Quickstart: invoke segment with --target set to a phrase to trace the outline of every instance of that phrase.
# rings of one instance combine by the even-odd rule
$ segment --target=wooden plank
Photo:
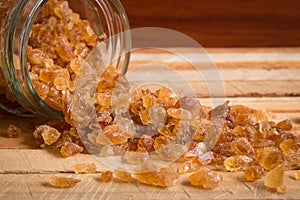
[[[207,52],[207,53],[213,61],[218,63],[225,62],[273,62],[284,61],[289,62],[287,61],[293,62],[300,61],[299,54],[300,56],[299,48],[281,49],[280,48],[275,51],[271,52],[266,50],[264,52],[263,49],[259,52],[255,49],[249,49],[245,50],[237,48],[238,49],[224,49],[224,51],[219,50],[217,51],[213,49],[207,48],[209,49],[185,48],[166,48],[162,50],[156,49],[158,50],[133,50],[133,55],[138,54],[138,56],[133,56],[131,59],[132,62],[134,62],[153,59],[155,55],[155,58],[160,60],[160,58],[166,62],[178,62],[183,61],[178,57],[170,56],[170,53],[179,53],[183,56],[189,58],[193,61],[198,61],[199,53],[203,53]]]
[[[152,64],[154,70],[148,69],[148,66],[142,67],[137,69],[129,70],[127,76],[130,82],[140,81],[143,79],[150,80],[151,76],[156,76],[158,80],[172,79],[173,81],[177,81],[181,78],[187,81],[201,82],[204,81],[226,81],[230,82],[239,81],[300,81],[300,67],[295,69],[256,69],[240,68],[236,67],[236,69],[220,69],[216,68],[206,69],[201,69],[197,70],[197,68],[184,69],[176,70],[168,66],[160,66],[156,64]],[[143,69],[147,69],[147,71],[143,71]],[[164,69],[166,67],[169,69]],[[163,74],[160,73],[163,72]]]
[[[74,164],[85,163],[92,163],[96,164],[98,172],[99,171],[106,169],[108,169],[95,159],[92,155],[88,154],[79,154],[66,158],[64,158],[60,155],[56,153],[43,149],[17,149],[19,150],[11,149],[0,149],[0,173],[13,174],[13,173],[17,174],[36,173],[44,174],[44,173],[67,172],[72,172],[72,167]]]
[[[206,190],[190,186],[186,176],[179,179],[175,186],[167,188],[154,187],[137,183],[124,183],[114,182],[104,183],[99,180],[99,174],[85,175],[79,175],[62,173],[50,174],[0,174],[0,187],[2,188],[0,192],[0,199],[79,199],[77,198],[84,199],[300,199],[300,194],[299,192],[300,186],[299,182],[291,178],[293,171],[288,171],[285,176],[285,184],[287,187],[287,194],[277,194],[272,191],[266,190],[263,185],[263,179],[253,182],[243,182],[243,177],[242,173],[232,173],[220,172],[224,178],[219,187],[218,187],[213,190]],[[75,187],[63,189],[55,188],[49,186],[49,180],[54,176],[60,176],[76,178],[82,180]]]
[[[196,63],[200,61],[199,57],[199,53],[202,55],[206,52],[213,62],[217,65],[219,69],[238,68],[251,68],[265,69],[300,68],[300,48],[296,47],[294,48],[204,48],[200,53],[199,49],[191,48],[177,48],[151,49],[139,49],[133,50],[131,57],[130,68],[138,66],[142,64],[157,62],[165,64],[173,68],[178,70],[187,69],[192,69],[188,63],[181,58],[187,58],[191,61]],[[179,54],[182,57],[180,57],[173,53]]]
[[[279,97],[281,98],[273,97],[265,97],[257,98],[255,97],[251,98],[247,97],[244,97],[240,98],[225,98],[227,99],[221,98],[222,99],[199,98],[200,102],[204,105],[211,106],[212,99],[213,100],[218,103],[220,103],[224,101],[224,100],[228,100],[232,102],[234,104],[239,104],[251,107],[251,108],[258,109],[269,110],[275,113],[295,113],[299,112],[300,108],[300,97]]]
[[[267,48],[255,49],[247,49],[243,48],[233,49],[222,49],[225,51],[214,49],[208,49],[208,55],[216,65],[212,64],[200,63],[196,48],[168,48],[164,50],[154,49],[143,49],[135,51],[132,56],[127,76],[131,83],[138,84],[149,82],[164,82],[180,88],[186,92],[189,83],[198,97],[210,97],[207,86],[214,86],[218,88],[225,87],[225,92],[227,97],[240,97],[287,96],[300,96],[300,48],[283,48],[271,49],[269,52]],[[188,58],[195,66],[183,59]],[[200,68],[196,69],[197,64]]]
[[[271,81],[240,81],[228,82],[224,82],[225,92],[227,97],[270,97],[291,96],[299,96],[300,94],[300,89],[299,85],[300,81],[275,81],[269,80]]]
[[[282,69],[299,68],[300,66],[300,62],[298,61],[284,61],[286,62],[281,61],[271,62],[267,61],[259,62],[247,62],[239,61],[233,62],[227,61],[229,62],[215,62],[215,66],[220,70],[221,69],[236,69],[240,68],[253,69],[269,69],[267,70],[274,69]],[[160,57],[159,56],[156,60],[152,59],[148,61],[141,61],[131,62],[129,66],[129,70],[133,68],[135,68],[145,64],[146,63],[150,63],[150,64],[154,62],[162,61],[161,64],[169,67],[175,70],[190,69],[191,69],[191,65],[186,63],[187,62],[172,62],[172,63],[160,60],[159,61]]]
[[[283,47],[257,47],[253,48],[245,47],[220,47],[216,48],[212,47],[203,47],[207,53],[223,53],[225,52],[230,53],[234,53],[238,52],[243,53],[253,52],[260,53],[276,53],[280,52],[285,53],[291,53],[300,52],[300,47],[289,47],[287,46]],[[191,51],[191,47],[167,47],[167,49],[179,49],[181,50],[179,51],[192,53],[194,51]],[[151,48],[147,49],[143,49],[143,51],[149,53],[158,52],[158,51],[163,53],[165,51],[162,49],[154,49]]]
[[[134,81],[130,83],[134,84],[134,88],[144,86],[145,84],[150,85],[157,85],[157,84],[165,86],[170,87],[174,90],[189,91],[199,98],[212,97],[210,96],[217,97],[223,96],[226,97],[265,97],[300,96],[300,80],[293,81],[289,80],[248,80],[226,81],[221,80],[211,81],[195,81],[187,79],[181,76],[176,79],[171,78],[168,80],[164,79],[160,79],[158,74],[155,79],[151,77],[146,74],[139,76],[135,76],[135,78],[129,78]],[[161,73],[161,76],[163,77],[167,74]],[[212,91],[214,95],[211,95]]]

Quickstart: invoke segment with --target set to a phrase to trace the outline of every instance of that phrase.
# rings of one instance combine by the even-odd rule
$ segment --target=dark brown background
[[[195,39],[202,45],[208,47],[264,47],[275,46],[279,47],[290,46],[300,46],[300,0],[184,0],[121,0],[121,1],[127,12],[130,22],[132,28],[152,26],[170,28],[186,34]]]

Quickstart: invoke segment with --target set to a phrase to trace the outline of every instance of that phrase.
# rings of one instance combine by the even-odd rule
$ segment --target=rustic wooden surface
[[[155,49],[134,51],[131,60],[132,62],[129,69],[129,75],[131,70],[141,67],[146,63],[157,63],[171,69],[173,71],[179,71],[183,78],[175,78],[171,81],[177,85],[183,85],[187,80],[198,96],[203,97],[210,97],[209,91],[206,87],[207,84],[222,83],[225,89],[226,97],[257,97],[266,96],[270,97],[275,96],[300,96],[300,48],[279,48],[275,49],[261,48],[247,49],[243,48],[221,49],[208,49],[209,56],[218,68],[217,70],[220,76],[207,79],[199,77],[199,73],[204,74],[208,71],[214,69],[211,65],[207,68],[203,67],[199,72],[196,72],[197,69],[189,64],[186,60],[196,63],[201,62],[197,59],[199,55],[197,50],[184,48],[180,49],[176,49],[169,49],[165,51]],[[167,76],[158,72],[157,67],[152,70],[147,67],[147,71],[151,71],[156,77],[146,76],[142,69],[139,75],[133,74],[133,81],[138,82],[142,82],[146,79],[157,78]],[[168,77],[174,77],[172,72]],[[179,53],[181,57],[177,56]]]
[[[0,119],[0,199],[300,199],[300,182],[293,179],[293,171],[286,172],[285,176],[286,194],[277,194],[264,188],[262,179],[252,183],[244,182],[242,173],[221,172],[224,180],[219,187],[213,190],[206,190],[190,186],[185,175],[179,180],[175,186],[168,188],[153,187],[137,183],[128,184],[115,182],[103,183],[99,180],[99,172],[107,168],[90,155],[82,154],[67,158],[63,158],[53,152],[37,148],[32,139],[32,130],[35,125],[43,122],[43,119],[31,118],[23,118],[2,113]],[[227,95],[226,99],[231,101],[235,104],[241,104],[266,111],[270,120],[278,121],[284,119],[291,119],[296,127],[300,127],[300,65],[299,48],[282,49],[208,49],[209,56],[215,61],[225,85]],[[163,57],[164,64],[181,73],[191,73],[191,68],[183,63],[179,63],[175,60],[170,59],[162,52],[153,50],[146,52],[139,52],[132,56],[132,63],[129,70],[133,70],[142,63],[151,63],[155,57],[158,62]],[[82,181],[74,188],[64,189],[51,188],[48,181],[54,176],[63,176],[77,178]],[[77,175],[72,172],[71,166],[78,163],[95,163],[97,167],[97,173],[89,175]],[[7,126],[12,123],[22,128],[23,132],[19,138],[7,138],[6,133]],[[211,99],[204,94],[196,93],[203,105],[211,105]],[[201,82],[190,76],[186,76],[188,81],[194,81],[195,87],[201,90]],[[192,49],[181,49],[182,53],[194,54]]]
[[[166,0],[162,1],[156,0],[121,0],[128,15],[130,23],[132,28],[143,27],[160,27],[172,29],[183,33],[195,39],[202,45],[206,47],[263,47],[275,46],[279,47],[290,46],[300,46],[300,15],[299,13],[300,1],[296,0],[253,0],[249,1],[233,0],[221,1],[223,0],[188,0],[184,1],[180,0]]]

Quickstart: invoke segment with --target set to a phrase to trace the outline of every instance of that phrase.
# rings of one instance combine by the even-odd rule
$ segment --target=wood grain
[[[138,49],[133,51],[127,75],[130,81],[136,84],[155,82],[163,82],[180,88],[184,91],[192,88],[198,97],[211,97],[210,93],[218,90],[223,87],[226,97],[251,97],[300,96],[300,53],[299,48],[283,48],[271,49],[265,48],[255,49],[235,48],[219,50],[206,48],[207,54],[203,51],[193,48],[165,48],[164,50],[160,49]],[[225,94],[216,94],[216,96],[221,95]]]
[[[33,130],[36,125],[43,123],[44,119],[36,118],[24,118],[1,113],[0,118],[0,199],[300,199],[300,183],[292,178],[294,171],[286,171],[284,182],[287,187],[287,193],[280,195],[263,187],[263,179],[250,183],[244,181],[242,172],[233,173],[221,172],[223,179],[220,186],[213,190],[206,190],[190,186],[187,180],[187,176],[182,176],[175,186],[167,188],[152,187],[147,185],[136,183],[120,183],[115,181],[108,183],[104,183],[99,180],[99,172],[108,169],[91,155],[85,154],[80,154],[67,158],[63,158],[56,153],[43,149],[38,149],[33,140]],[[299,48],[287,48],[233,49],[207,49],[208,54],[216,64],[219,75],[227,96],[220,98],[203,98],[209,94],[205,89],[205,84],[217,82],[218,78],[210,76],[207,81],[201,81],[198,76],[193,75],[193,69],[190,64],[182,63],[176,58],[174,59],[164,52],[151,49],[134,54],[129,71],[134,73],[133,79],[136,83],[147,80],[152,77],[170,78],[170,74],[165,74],[160,71],[155,71],[150,68],[143,72],[133,71],[141,64],[151,64],[154,60],[165,65],[181,74],[193,87],[202,105],[209,106],[216,106],[227,100],[232,101],[234,105],[241,104],[257,109],[261,109],[266,112],[270,120],[277,122],[284,119],[290,119],[296,129],[300,129],[300,65]],[[61,189],[50,187],[49,180],[55,176],[62,176],[76,178],[82,180],[75,188]],[[72,166],[79,163],[95,163],[97,167],[97,173],[86,175],[77,175],[72,172]],[[18,138],[7,138],[6,128],[12,123],[21,127],[23,132]],[[180,49],[181,53],[188,55],[193,59],[197,59],[195,52],[191,49]],[[177,85],[182,85],[182,79],[173,79]],[[208,69],[204,68],[200,71],[206,74]],[[148,74],[143,81],[141,74]]]
[[[103,165],[98,161],[90,154],[79,154],[71,157],[65,158],[58,154],[44,149],[21,149],[17,150],[13,149],[1,149],[0,154],[0,174],[24,174],[28,173],[33,174],[37,174],[60,173],[58,172],[66,173],[73,172],[72,166],[79,163],[93,163],[97,165],[97,172],[109,169]]]
[[[242,173],[233,173],[219,172],[223,177],[223,181],[220,186],[213,190],[206,190],[199,188],[192,187],[188,184],[187,177],[181,178],[175,186],[168,188],[153,187],[137,183],[122,183],[116,182],[104,183],[99,180],[99,174],[83,175],[77,175],[70,173],[40,174],[0,174],[0,187],[2,188],[0,192],[0,199],[4,199],[8,200],[13,199],[111,199],[166,199],[164,200],[171,199],[299,199],[300,197],[299,188],[300,190],[300,184],[292,178],[293,170],[285,173],[285,185],[287,185],[287,194],[277,194],[264,188],[262,179],[255,182],[243,182],[243,177]],[[82,180],[75,187],[66,189],[54,188],[49,185],[49,181],[55,176],[60,176],[76,178]]]
[[[300,48],[297,47],[293,48],[201,48],[200,46],[197,48],[169,48],[171,47],[163,48],[145,48],[133,49],[131,53],[130,67],[134,67],[139,64],[145,64],[153,62],[166,63],[171,64],[171,67],[180,70],[187,69],[191,69],[187,61],[196,63],[212,61],[218,68],[231,69],[247,68],[252,69],[256,68],[261,69],[289,69],[291,68],[300,69]]]
[[[130,23],[132,28],[143,27],[162,27],[176,30],[185,34],[195,39],[202,45],[206,47],[243,47],[296,46],[300,46],[300,15],[298,11],[300,5],[300,1],[296,0],[266,0],[262,1],[258,0],[247,1],[233,0],[221,1],[223,0],[212,0],[208,1],[202,0],[189,0],[185,1],[177,0],[166,0],[162,1],[154,0],[147,0],[143,1],[135,0],[121,0],[129,17]],[[175,40],[174,45],[177,45]]]

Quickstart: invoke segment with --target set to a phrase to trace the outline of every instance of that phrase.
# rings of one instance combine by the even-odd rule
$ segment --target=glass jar
[[[34,88],[31,80],[29,76],[29,72],[27,64],[27,53],[26,51],[31,28],[38,14],[47,2],[47,0],[7,0],[5,1],[0,1],[0,26],[1,24],[0,34],[1,64],[0,77],[0,107],[10,113],[21,115],[33,115],[26,111],[45,117],[59,119],[63,119],[63,113],[52,108],[40,98]],[[80,17],[89,21],[93,30],[101,36],[104,32],[108,38],[106,41],[106,48],[111,50],[113,55],[112,58],[118,58],[117,62],[113,62],[120,73],[126,73],[130,55],[127,53],[131,47],[131,43],[128,20],[125,12],[121,4],[118,0],[68,0],[68,4],[72,10],[80,15]],[[111,36],[119,38],[110,41]]]

